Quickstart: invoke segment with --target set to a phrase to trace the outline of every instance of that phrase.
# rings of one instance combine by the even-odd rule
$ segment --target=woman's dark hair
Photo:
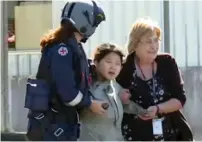
[[[72,24],[67,20],[63,20],[60,27],[54,30],[48,31],[50,32],[46,34],[41,38],[40,42],[40,46],[43,48],[48,45],[56,43],[62,43],[60,42],[64,43],[66,42],[68,38],[72,37],[74,34],[74,32],[77,32],[76,28],[74,28]]]
[[[94,61],[100,62],[105,56],[111,53],[115,53],[120,56],[121,62],[123,62],[123,59],[124,55],[122,51],[121,52],[121,48],[120,50],[116,45],[108,43],[106,43],[99,45],[96,49],[96,50],[94,54]]]

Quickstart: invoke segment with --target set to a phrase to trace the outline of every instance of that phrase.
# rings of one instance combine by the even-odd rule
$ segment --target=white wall
[[[170,1],[170,43],[171,53],[175,56],[178,63],[180,67],[193,66],[202,66],[202,39],[201,41],[202,35],[202,17],[201,19],[202,13],[202,1]]]
[[[98,28],[96,32],[91,38],[85,45],[85,49],[88,55],[91,55],[94,48],[98,45],[104,42],[112,42],[123,46],[125,45],[127,41],[127,37],[132,24],[137,18],[146,17],[148,16],[157,21],[163,30],[163,2],[161,1],[122,1],[110,0],[102,1],[101,0],[97,2],[99,2],[103,8],[105,12],[106,16],[106,21],[101,24]],[[58,26],[60,22],[60,17],[62,10],[62,9],[65,4],[66,0],[61,0],[63,1],[54,1],[52,2],[53,22],[53,26],[54,28]]]
[[[195,66],[202,65],[202,40],[200,40],[202,33],[202,21],[201,17],[202,9],[202,1],[169,1],[169,24],[170,26],[168,30],[170,37],[170,47],[164,47],[166,48],[170,48],[171,54],[175,56],[178,63],[180,67]],[[99,1],[103,7],[107,18],[106,22],[102,23],[90,40],[85,44],[85,49],[88,55],[91,55],[94,48],[97,45],[104,42],[113,42],[122,45],[126,44],[128,33],[132,24],[137,18],[142,17],[149,16],[153,19],[158,21],[164,33],[164,28],[163,1],[121,1],[111,0],[103,1]],[[66,0],[61,1],[53,1],[53,27],[57,27],[59,25],[61,12]],[[163,44],[164,40],[162,40],[162,52],[164,49]]]

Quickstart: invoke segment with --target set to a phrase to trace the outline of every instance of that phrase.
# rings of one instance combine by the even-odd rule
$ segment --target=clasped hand
[[[151,106],[147,109],[148,113],[142,116],[138,116],[143,120],[147,120],[154,119],[156,116],[157,110],[157,106]]]

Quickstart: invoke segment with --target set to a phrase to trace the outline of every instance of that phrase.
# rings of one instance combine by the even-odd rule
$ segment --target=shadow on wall
[[[24,108],[24,103],[26,88],[26,84],[27,78],[24,78],[14,77],[9,80],[10,85],[9,88],[10,88],[9,92],[10,98],[10,103],[12,104],[8,104],[11,106],[11,120],[12,124],[11,124],[14,131],[21,132],[22,132],[26,131],[27,125],[28,120],[27,117],[28,110]]]
[[[202,108],[202,67],[194,67],[190,68],[181,69],[185,84],[186,93],[187,97],[187,102],[186,102],[184,110],[183,110],[186,117],[194,133],[196,141],[197,140],[202,140],[202,137],[199,135],[202,134],[202,124],[201,122],[202,118],[202,114],[200,109]],[[11,95],[11,104],[12,110],[11,109],[12,127],[15,132],[16,131],[21,132],[26,131],[27,121],[27,109],[24,108],[24,102],[26,86],[26,78],[18,78],[13,77],[10,81],[10,90],[9,94]]]
[[[181,68],[182,75],[184,80],[186,93],[187,99],[187,101],[184,107],[184,109],[183,111],[193,131],[197,140],[202,140],[202,135],[201,137],[202,131],[202,112],[201,114],[202,104],[202,67],[191,67],[189,68]]]

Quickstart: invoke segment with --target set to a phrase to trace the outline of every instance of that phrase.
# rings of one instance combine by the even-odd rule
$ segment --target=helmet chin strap
[[[88,38],[84,38],[80,40],[82,41],[80,42],[87,43],[85,42],[89,39]]]

